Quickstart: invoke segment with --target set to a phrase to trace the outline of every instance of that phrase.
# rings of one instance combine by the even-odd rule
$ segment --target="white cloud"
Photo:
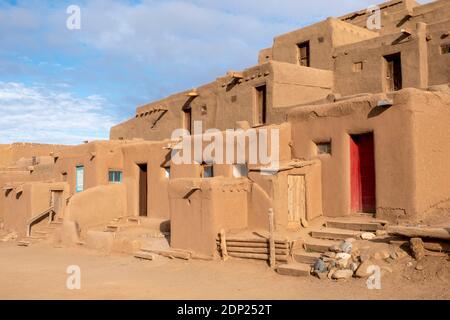
[[[10,82],[8,83],[0,82],[0,143],[23,142],[36,142],[78,144],[84,140],[101,139],[107,139],[110,127],[114,124],[114,119],[106,113],[108,108],[107,101],[102,97],[93,95],[83,98],[77,98],[69,92],[51,90],[40,86],[27,86],[23,84]]]

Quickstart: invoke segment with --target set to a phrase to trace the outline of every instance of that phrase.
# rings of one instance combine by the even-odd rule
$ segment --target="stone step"
[[[305,241],[304,245],[304,249],[309,252],[316,252],[323,253],[329,251],[329,248],[334,245],[339,244],[339,242],[338,241],[334,241],[321,239],[309,239]]]
[[[58,226],[63,224],[63,222],[61,221],[52,221],[50,224],[50,226]]]
[[[321,254],[316,252],[310,252],[302,251],[300,252],[295,252],[293,253],[293,257],[296,262],[305,264],[312,265],[321,257]]]
[[[339,240],[343,240],[347,238],[359,238],[362,232],[351,230],[332,228],[325,227],[325,228],[313,230],[311,232],[311,237],[315,238],[324,239]]]
[[[32,243],[31,241],[25,240],[21,240],[17,242],[17,245],[20,246],[27,247],[31,245]]]
[[[369,222],[347,221],[347,220],[331,220],[327,221],[326,222],[326,227],[333,228],[351,230],[357,231],[361,231],[374,232],[383,228],[383,226],[381,223]]]
[[[289,264],[285,264],[279,265],[276,269],[277,273],[281,275],[291,276],[302,277],[308,276],[310,275],[311,267],[310,265],[301,263],[287,263]]]
[[[136,224],[140,225],[141,221],[139,217],[129,217],[127,218],[127,222],[137,223]]]
[[[44,230],[34,230],[33,229],[32,234],[41,235],[45,235],[45,236],[49,234],[49,232]]]

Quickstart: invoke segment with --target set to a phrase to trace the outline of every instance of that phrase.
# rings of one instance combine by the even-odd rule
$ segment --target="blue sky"
[[[167,0],[138,0],[47,1],[27,0],[6,1],[0,0],[0,143],[27,142],[78,144],[84,140],[107,139],[110,126],[132,117],[137,106],[173,93],[208,82],[232,69],[236,70],[256,64],[258,50],[271,46],[273,37],[331,16],[339,16],[352,11],[365,8],[375,3],[367,0],[196,0],[181,1]],[[67,8],[71,3],[81,7],[81,30],[66,29]]]

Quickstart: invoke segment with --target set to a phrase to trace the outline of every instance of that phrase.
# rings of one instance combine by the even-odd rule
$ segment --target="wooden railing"
[[[27,237],[31,236],[31,227],[35,222],[40,220],[44,218],[44,217],[48,215],[49,219],[49,223],[51,223],[53,221],[53,217],[55,213],[54,208],[53,206],[40,213],[40,214],[33,217],[27,221]]]

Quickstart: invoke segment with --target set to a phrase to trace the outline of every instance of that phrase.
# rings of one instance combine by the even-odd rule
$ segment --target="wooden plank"
[[[400,235],[412,238],[433,238],[437,239],[450,240],[450,228],[444,228],[422,227],[418,227],[396,226],[388,226],[387,231],[389,234]]]
[[[259,243],[267,243],[269,242],[268,238],[258,237],[260,238],[248,238],[232,236],[228,235],[227,238],[227,243],[230,242],[240,242]],[[275,243],[278,244],[287,244],[289,240],[285,239],[279,239],[275,238]],[[220,242],[220,238],[217,238],[216,241],[219,242]]]
[[[178,250],[157,250],[145,248],[141,248],[141,251],[143,251],[157,254],[163,256],[171,258],[177,258],[181,259],[188,260],[191,258],[191,253],[186,251]]]
[[[326,239],[339,240],[343,240],[347,238],[358,238],[361,233],[356,231],[350,230],[333,229],[329,228],[323,228],[325,229],[311,231],[311,235],[313,238]]]
[[[225,230],[223,229],[221,229],[220,232],[220,247],[222,256],[222,260],[224,261],[228,260],[229,257],[228,256],[226,240]]]
[[[257,243],[237,242],[228,242],[227,240],[227,249],[233,247],[240,247],[259,248],[268,248],[268,243]],[[289,247],[286,243],[286,245],[279,244],[275,244],[275,248],[278,249],[289,249]],[[220,247],[220,244],[217,245]]]
[[[352,222],[337,221],[326,221],[326,226],[330,228],[335,228],[351,230],[358,231],[363,231],[374,232],[377,230],[382,229],[382,228],[381,224],[375,223]]]
[[[269,254],[265,254],[247,253],[229,252],[229,256],[233,257],[249,259],[264,260],[268,261],[270,257],[269,258]],[[288,262],[288,256],[282,255],[276,255],[276,261]]]
[[[270,250],[269,248],[257,248],[239,247],[229,247],[228,250],[228,252],[233,252],[252,253],[262,253],[269,254]],[[277,254],[284,255],[288,255],[288,250],[286,249],[275,249],[275,253]]]
[[[302,276],[309,276],[310,274],[311,268],[309,265],[298,263],[291,263],[289,264],[284,264],[277,267],[277,271],[280,275],[295,276],[299,277]]]
[[[275,248],[274,229],[274,215],[273,210],[274,209],[270,208],[268,213],[269,225],[269,233],[270,231],[269,240],[269,256],[270,254],[269,261],[270,267],[274,268],[276,263],[275,254]]]
[[[450,243],[444,243],[428,242],[424,242],[424,248],[428,250],[433,251],[441,252],[443,251],[450,252]],[[397,240],[392,240],[391,239],[390,244],[401,246],[405,245],[409,247],[409,241]]]

